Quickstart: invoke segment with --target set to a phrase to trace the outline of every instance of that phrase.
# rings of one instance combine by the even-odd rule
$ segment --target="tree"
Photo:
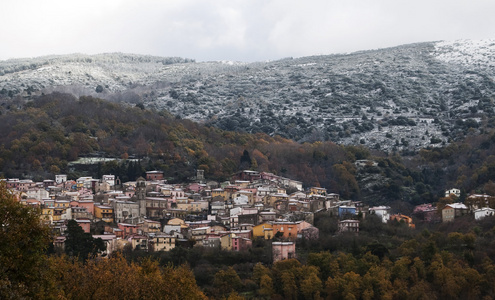
[[[215,288],[217,288],[219,295],[228,295],[235,291],[239,290],[242,286],[242,282],[236,271],[231,267],[229,267],[225,270],[220,270],[215,274],[213,284]]]
[[[265,274],[261,276],[259,287],[260,285],[259,293],[261,296],[269,298],[274,294],[273,281],[271,277],[266,274]]]
[[[297,299],[297,295],[298,289],[296,284],[296,280],[294,274],[289,271],[284,271],[281,276],[282,288],[284,294],[284,298],[287,299]]]
[[[240,167],[238,167],[242,170],[250,169],[251,167],[252,161],[249,152],[246,150],[244,150],[242,155],[240,158]]]
[[[40,222],[40,213],[39,209],[23,205],[15,199],[13,195],[6,187],[5,182],[0,182],[0,285],[0,298],[4,299],[15,298],[38,298],[43,297],[44,283],[43,279],[45,268],[44,266],[45,258],[44,254],[51,240],[51,236],[50,229]]]
[[[306,273],[306,277],[304,278],[300,284],[300,289],[305,299],[320,299],[320,293],[323,288],[323,284],[318,276],[318,272],[316,268],[317,267],[307,267],[308,273]]]
[[[78,257],[82,260],[84,260],[90,257],[94,257],[101,251],[107,250],[104,242],[100,238],[94,239],[90,233],[85,233],[75,220],[69,220],[66,233],[67,235],[65,243],[65,251],[69,256]]]

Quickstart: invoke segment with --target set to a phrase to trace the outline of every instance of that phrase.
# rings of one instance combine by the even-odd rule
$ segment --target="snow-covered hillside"
[[[155,57],[115,53],[90,56],[81,54],[0,61],[0,96],[6,98],[20,96],[31,100],[38,94],[56,91],[72,93],[77,96],[87,95],[135,104],[141,103],[156,110],[165,109],[178,116],[209,124],[223,129],[276,134],[300,141],[331,140],[347,144],[360,144],[388,150],[413,150],[421,147],[436,146],[477,132],[478,122],[494,117],[493,102],[495,98],[495,41],[486,40],[422,43],[348,54],[281,59],[277,61],[252,63],[220,62],[197,63],[188,59]]]

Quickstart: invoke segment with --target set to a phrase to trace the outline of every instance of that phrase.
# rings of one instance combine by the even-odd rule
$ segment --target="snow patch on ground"
[[[495,40],[488,39],[490,40],[468,40],[446,41],[439,42],[435,44],[435,55],[437,59],[449,63],[455,63],[465,65],[469,65],[480,64],[481,66],[490,67],[494,66],[495,52]]]

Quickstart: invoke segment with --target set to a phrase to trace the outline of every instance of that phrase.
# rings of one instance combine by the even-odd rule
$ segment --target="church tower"
[[[139,217],[146,216],[146,182],[144,178],[140,176],[137,180],[136,185],[135,194],[139,208]]]
[[[199,169],[197,170],[196,171],[196,179],[199,183],[203,183],[205,180],[204,174],[204,170],[200,169]]]

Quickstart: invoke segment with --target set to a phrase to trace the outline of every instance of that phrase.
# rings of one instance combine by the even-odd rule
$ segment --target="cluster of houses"
[[[495,209],[491,208],[495,206],[495,197],[484,194],[472,194],[467,196],[463,203],[457,202],[451,203],[439,208],[429,203],[416,206],[413,212],[413,215],[426,222],[450,222],[461,216],[468,215],[472,215],[475,220],[480,220],[486,217],[495,215]],[[461,195],[461,190],[454,188],[445,192],[445,197],[448,197],[454,200],[458,200]]]
[[[313,226],[314,214],[329,207],[328,201],[338,195],[327,195],[325,189],[313,188],[306,192],[302,192],[302,183],[268,173],[249,171],[235,173],[231,182],[206,182],[202,171],[198,170],[195,182],[188,184],[168,184],[162,171],[152,171],[133,182],[122,183],[112,175],[105,175],[100,179],[82,177],[75,180],[68,180],[66,175],[56,175],[54,180],[35,182],[31,180],[7,179],[6,184],[22,204],[40,207],[42,220],[51,226],[56,234],[54,243],[56,247],[64,248],[66,227],[69,220],[75,220],[86,233],[98,231],[93,237],[100,238],[106,242],[107,254],[125,247],[147,251],[168,251],[179,245],[186,247],[195,246],[211,247],[235,251],[244,251],[251,248],[253,238],[263,238],[272,241],[274,260],[295,257],[295,244],[298,239],[317,239],[319,235],[318,229]],[[297,190],[292,194],[287,196],[286,189]]]
[[[36,183],[30,180],[6,179],[6,184],[23,204],[41,207],[41,220],[50,225],[56,234],[54,245],[63,249],[68,220],[75,220],[85,232],[97,232],[93,237],[102,239],[107,245],[107,254],[125,247],[147,251],[168,251],[179,245],[184,247],[199,246],[236,251],[245,251],[251,247],[254,238],[270,240],[274,261],[296,257],[296,242],[301,239],[319,239],[319,230],[313,226],[315,214],[324,213],[339,216],[338,233],[352,232],[358,235],[360,219],[371,213],[379,216],[384,223],[394,220],[405,223],[414,228],[413,218],[400,214],[392,214],[389,206],[370,207],[361,201],[341,200],[338,194],[328,193],[325,188],[313,187],[303,192],[302,183],[268,173],[252,171],[241,171],[233,175],[230,182],[206,182],[202,171],[198,170],[195,182],[187,184],[168,184],[162,171],[151,171],[135,181],[122,183],[112,175],[105,175],[100,179],[82,177],[75,180],[68,180],[66,175],[56,175],[55,179]],[[469,206],[460,203],[450,204],[441,210],[442,221],[452,221],[455,217],[474,211],[476,219],[493,214],[494,210],[488,207],[493,198],[485,195],[471,195],[466,202]],[[429,203],[415,208],[414,214],[427,222],[439,219],[438,209]],[[288,189],[296,191],[287,194]],[[458,192],[450,190],[449,194]]]

